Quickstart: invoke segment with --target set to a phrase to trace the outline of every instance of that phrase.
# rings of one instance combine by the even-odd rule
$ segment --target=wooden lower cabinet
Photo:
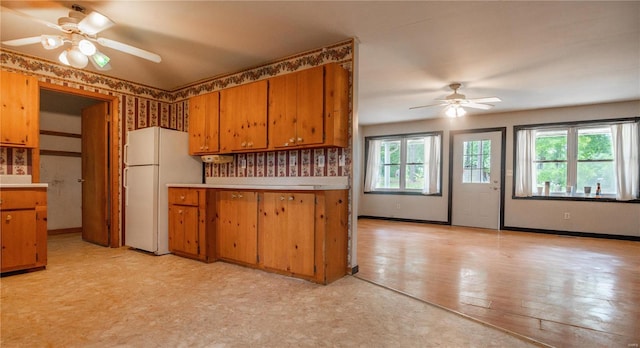
[[[169,188],[169,220],[170,225],[169,240],[170,250],[176,254],[210,262],[217,259],[326,284],[343,277],[347,272],[348,214],[348,190],[312,191],[271,191]],[[203,239],[206,246],[203,252]]]
[[[258,196],[257,192],[247,191],[218,191],[217,208],[216,216],[217,220],[217,251],[218,257],[225,260],[237,262],[248,265],[255,265],[258,263],[257,246],[257,228]]]
[[[315,271],[315,197],[315,193],[283,192],[265,192],[260,207],[259,239],[261,244],[260,260],[262,265],[266,268],[289,273],[306,277],[315,277]]]
[[[327,284],[344,276],[347,272],[348,208],[348,190],[332,190],[330,191],[302,192],[264,192],[260,203],[259,226],[258,232],[260,265],[264,269]]]
[[[0,189],[0,221],[2,225],[0,229],[1,251],[1,272],[6,272],[30,269],[43,268],[47,265],[47,223],[46,188],[13,188],[11,189]]]
[[[216,260],[215,249],[215,238],[214,227],[212,221],[214,217],[215,199],[213,192],[206,189],[180,188],[169,188],[169,250],[176,255],[192,258],[207,262],[212,262]]]

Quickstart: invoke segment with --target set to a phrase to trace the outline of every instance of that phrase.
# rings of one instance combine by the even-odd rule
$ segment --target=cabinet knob
[[[294,196],[289,196],[288,200],[290,201],[294,200]]]
[[[253,146],[253,142],[248,142],[247,145],[248,147],[252,147]]]
[[[242,147],[246,147],[247,145],[247,143],[246,142],[242,142],[241,145]]]
[[[237,197],[237,195],[233,194],[232,195],[232,199],[238,198]]]
[[[289,141],[291,143],[295,142],[295,138],[290,138]]]
[[[12,220],[12,216],[11,215],[7,215],[6,217],[6,221],[8,221]]]
[[[183,210],[181,208],[178,212],[179,214],[183,214]]]
[[[297,137],[297,142],[299,143],[303,142],[303,138],[299,137],[298,139]]]
[[[284,196],[280,196],[280,200],[283,201],[285,200],[285,197]]]
[[[204,146],[200,146],[200,150],[203,150],[204,148]]]
[[[185,196],[183,195],[181,195],[180,198],[181,200],[185,200]]]
[[[239,193],[238,198],[243,198],[243,196],[244,195],[240,194]]]

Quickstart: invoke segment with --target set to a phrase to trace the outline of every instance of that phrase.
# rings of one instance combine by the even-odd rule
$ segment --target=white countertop
[[[342,177],[223,177],[207,178],[205,184],[199,184],[171,183],[166,186],[170,187],[214,188],[221,189],[226,189],[267,190],[342,190],[349,189],[348,177],[344,176]]]
[[[202,188],[226,189],[239,190],[285,190],[292,191],[301,190],[299,191],[308,190],[317,190],[321,191],[326,190],[344,190],[349,188],[349,185],[288,185],[242,184],[167,184],[168,187]]]
[[[0,189],[7,188],[47,188],[49,184],[45,183],[22,183],[8,184],[0,183]]]

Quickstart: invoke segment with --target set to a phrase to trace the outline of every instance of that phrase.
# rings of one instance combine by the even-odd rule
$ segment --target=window
[[[365,181],[365,192],[403,192],[427,194],[440,194],[440,187],[441,133],[418,134],[377,137],[370,137],[366,138],[367,148],[367,157]]]
[[[624,200],[637,199],[638,195],[638,133],[638,121],[621,122],[594,122],[565,125],[538,126],[530,128],[516,126],[516,155],[515,196],[542,195],[548,182],[549,184],[549,194],[553,196],[576,197],[593,197],[599,183],[603,197]]]
[[[463,172],[462,183],[490,183],[491,140],[478,140],[476,141],[465,141],[463,144]]]

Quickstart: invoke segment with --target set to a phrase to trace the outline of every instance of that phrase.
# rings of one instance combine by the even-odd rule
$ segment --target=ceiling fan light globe
[[[94,55],[97,51],[96,47],[93,43],[86,39],[81,39],[78,44],[78,48],[84,55],[89,56]]]
[[[96,52],[95,54],[90,57],[91,61],[100,68],[104,68],[109,64],[110,58],[104,54],[100,52]]]
[[[461,117],[465,115],[466,114],[466,110],[458,105],[450,105],[445,112],[446,115],[451,118]]]
[[[50,50],[57,48],[63,45],[64,43],[63,39],[59,36],[51,35],[42,35],[41,40],[42,45],[45,49]]]
[[[71,65],[67,57],[67,54],[68,50],[64,50],[59,56],[58,58],[61,63],[65,65],[69,66]]]
[[[67,55],[67,59],[71,66],[72,66],[79,69],[86,67],[88,63],[88,57],[81,52],[78,48],[74,46],[73,48],[68,51]]]

